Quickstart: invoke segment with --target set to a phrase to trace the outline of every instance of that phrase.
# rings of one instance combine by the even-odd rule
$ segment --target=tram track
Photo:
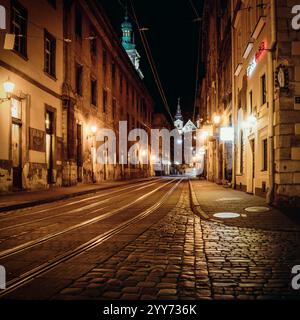
[[[37,277],[42,275],[53,269],[59,265],[71,259],[79,256],[95,248],[103,243],[109,239],[117,235],[126,229],[144,219],[150,215],[162,206],[181,183],[183,179],[180,179],[176,184],[172,186],[170,190],[163,195],[161,199],[149,208],[145,209],[141,213],[126,221],[109,230],[94,238],[80,245],[74,249],[67,252],[28,271],[9,281],[5,290],[0,292],[0,298],[1,298],[21,287],[28,283]],[[176,181],[178,179],[175,179],[157,189],[157,191],[162,188]],[[151,193],[156,192],[154,189]],[[133,203],[129,204],[132,205]]]
[[[172,180],[145,194],[139,197],[133,201],[121,207],[112,210],[100,216],[90,219],[69,227],[61,231],[58,231],[35,240],[32,240],[22,244],[9,249],[4,250],[0,252],[0,260],[10,257],[24,251],[35,247],[52,239],[63,235],[69,232],[77,230],[98,222],[109,218],[126,209],[143,200],[144,200],[154,194],[158,191],[172,183],[178,179],[172,179]],[[98,209],[93,213],[97,213],[97,212],[102,209]]]
[[[143,186],[136,188],[136,186],[130,186],[129,188],[134,190],[128,191],[128,187],[111,193],[108,193],[73,202],[59,207],[61,210],[61,208],[73,205],[77,205],[83,202],[89,201],[102,198],[108,196],[112,195],[117,193],[118,194],[103,200],[99,201],[82,207],[67,211],[62,212],[57,214],[51,214],[51,216],[48,216],[21,223],[16,224],[9,226],[0,228],[0,232],[1,232],[22,227],[44,221],[54,219],[61,216],[73,214],[81,212],[85,210],[88,210],[98,206],[106,203],[120,196],[121,196],[144,189],[159,183],[158,181],[156,182],[146,183]],[[94,213],[99,211],[97,210],[105,209],[105,207],[92,211],[86,214],[89,215]],[[50,208],[44,211],[53,211],[56,207]],[[17,219],[16,217],[12,218],[11,216],[11,220]],[[123,191],[127,191],[129,192],[120,193]],[[0,220],[0,223],[4,222]]]
[[[48,211],[54,210],[57,208],[61,209],[67,207],[78,204],[97,199],[112,194],[118,193],[125,190],[132,189],[136,188],[136,185],[131,184],[116,190],[111,191],[109,188],[109,191],[105,190],[107,192],[102,193],[102,190],[93,192],[93,196],[85,196],[87,195],[76,196],[73,198],[80,198],[84,197],[84,199],[77,200],[69,199],[62,200],[58,200],[59,203],[72,200],[71,202],[64,204],[58,204],[54,206],[48,203],[46,204],[42,204],[39,206],[48,206],[46,208],[36,211],[26,213],[26,211],[38,208],[36,206],[27,208],[20,211],[11,211],[6,213],[4,217],[0,215],[0,223],[12,220],[18,218],[18,216],[27,218],[33,216],[37,214],[44,213]],[[154,179],[149,181],[143,182],[142,185],[157,183],[160,181]],[[15,214],[17,216],[11,216]]]

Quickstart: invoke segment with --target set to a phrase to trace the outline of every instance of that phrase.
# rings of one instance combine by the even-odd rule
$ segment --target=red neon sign
[[[266,43],[264,40],[260,45],[258,51],[255,55],[255,59],[257,63],[261,60],[263,55],[266,50]]]

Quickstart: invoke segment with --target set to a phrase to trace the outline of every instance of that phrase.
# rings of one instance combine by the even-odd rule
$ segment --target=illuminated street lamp
[[[215,125],[219,125],[221,122],[221,116],[219,115],[215,115],[213,119],[213,121]]]
[[[253,129],[253,126],[254,128],[257,124],[257,119],[254,115],[250,115],[247,120],[242,123],[244,124],[242,124],[244,129]]]
[[[201,137],[200,135],[201,140],[205,141],[205,139],[206,141],[209,135],[208,131],[204,131],[201,133]]]
[[[97,127],[96,126],[92,126],[91,128],[91,132],[95,135],[97,131]]]
[[[14,90],[15,86],[16,85],[12,82],[11,82],[9,78],[8,78],[6,82],[3,83],[4,92],[6,93],[6,98],[0,98],[0,101],[1,103],[7,101],[11,99],[11,96]]]

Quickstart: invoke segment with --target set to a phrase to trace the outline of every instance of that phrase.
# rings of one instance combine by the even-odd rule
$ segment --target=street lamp
[[[203,139],[203,141],[207,140],[207,139],[209,135],[210,134],[206,131],[203,131],[200,137],[202,141]]]
[[[221,121],[221,116],[219,115],[215,115],[213,119],[213,121],[215,125],[219,125]]]
[[[92,126],[91,129],[91,133],[92,131],[93,135],[95,135],[97,131],[97,127],[96,126]]]
[[[11,82],[9,78],[3,83],[4,92],[6,93],[6,98],[0,98],[0,102],[2,103],[10,100],[15,87],[15,84],[12,82]]]
[[[244,124],[242,124],[244,129],[252,129],[256,126],[257,122],[257,118],[253,115],[250,115],[247,120],[242,123]]]

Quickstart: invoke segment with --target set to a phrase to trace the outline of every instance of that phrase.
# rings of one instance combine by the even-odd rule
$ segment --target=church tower
[[[145,77],[140,69],[140,56],[137,50],[136,51],[136,46],[134,40],[134,34],[133,27],[128,17],[127,9],[126,8],[125,20],[122,24],[121,26],[122,32],[122,45],[123,47],[126,51],[130,59],[136,70],[141,78],[142,79]]]
[[[180,131],[182,131],[184,122],[183,121],[183,117],[181,111],[180,98],[178,98],[177,112],[175,116],[175,120],[174,124],[175,128],[176,128]]]

